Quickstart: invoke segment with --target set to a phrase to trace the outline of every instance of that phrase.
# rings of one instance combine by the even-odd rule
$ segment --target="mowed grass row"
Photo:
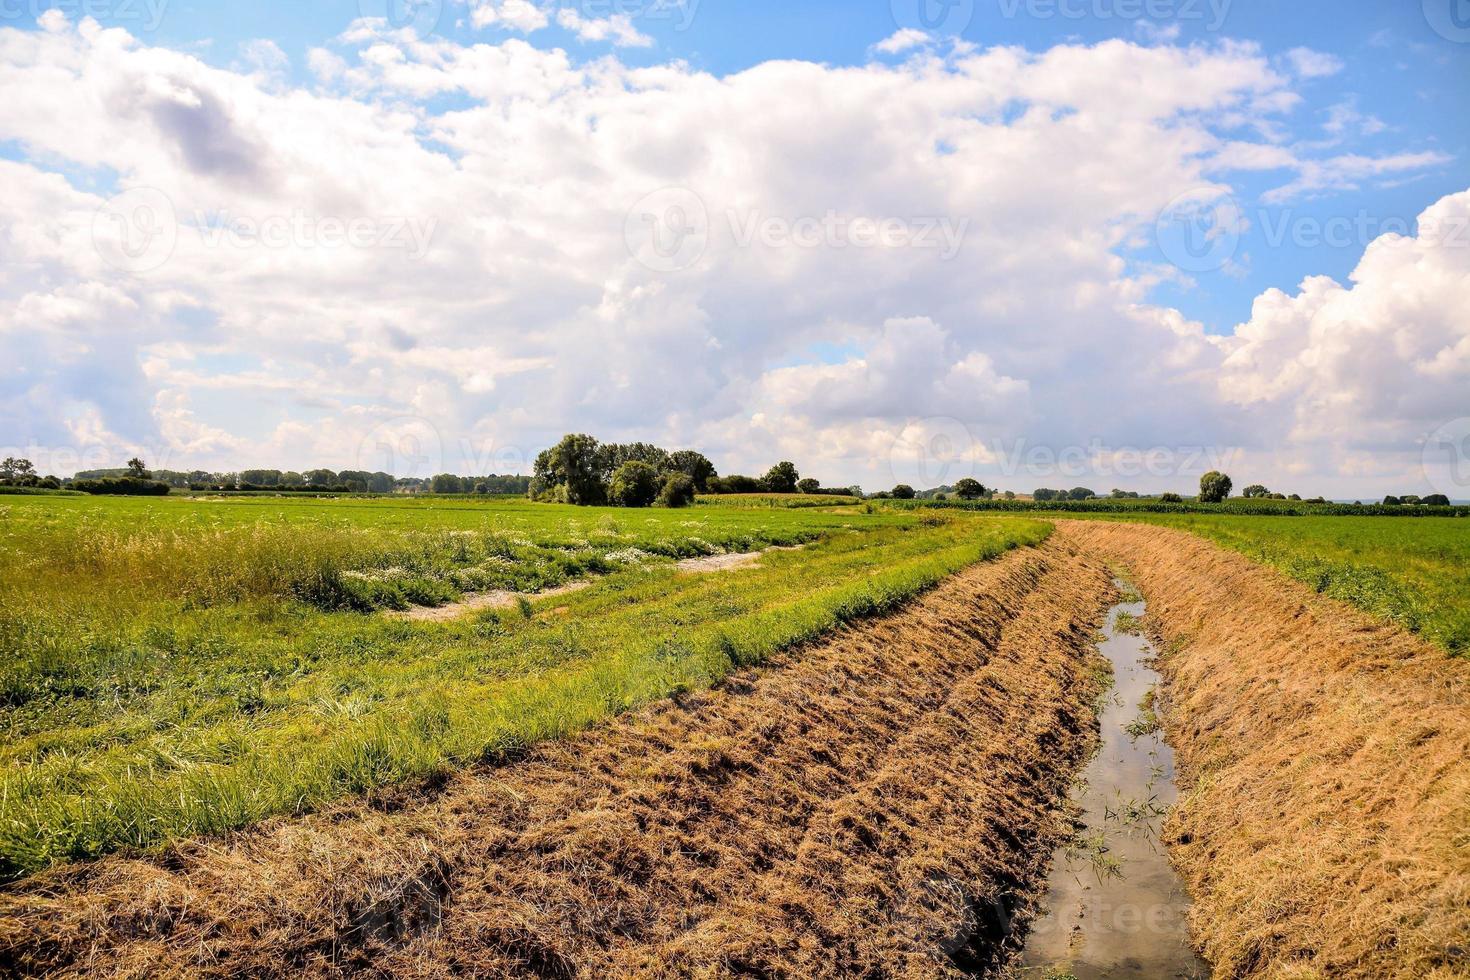
[[[1470,656],[1470,522],[1460,518],[1326,517],[1286,517],[1134,514],[1123,519],[1183,529],[1219,543],[1308,584],[1323,594],[1350,603],[1434,642],[1456,656]]]
[[[0,713],[6,733],[0,794],[0,875],[19,876],[63,859],[92,857],[118,848],[148,849],[177,836],[221,831],[460,764],[506,755],[682,689],[698,687],[849,621],[889,609],[967,565],[1045,538],[1050,526],[1027,518],[983,521],[904,515],[836,515],[806,511],[601,511],[505,503],[435,507],[351,502],[193,503],[168,500],[87,502],[92,511],[4,514],[0,629],[11,668]],[[460,568],[507,535],[560,556],[595,551],[607,566],[564,567],[538,550],[506,561],[540,562],[541,585],[583,570],[605,573],[586,591],[445,623],[416,623],[323,604],[291,583],[315,580],[301,565],[367,575],[423,553],[423,570]],[[807,541],[805,549],[770,553],[758,566],[727,574],[677,574],[671,555],[705,553],[718,542],[730,550]],[[159,562],[235,562],[228,570],[153,568]],[[105,548],[87,544],[78,528],[114,535]]]

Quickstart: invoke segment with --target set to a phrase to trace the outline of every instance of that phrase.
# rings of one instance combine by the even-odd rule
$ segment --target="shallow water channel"
[[[1141,706],[1159,678],[1147,663],[1155,651],[1144,635],[1130,629],[1130,620],[1143,616],[1145,604],[1122,603],[1109,610],[1100,650],[1113,664],[1115,684],[1100,719],[1102,743],[1073,794],[1084,826],[1077,828],[1076,842],[1056,851],[1043,913],[1033,924],[1016,974],[1021,977],[1072,976],[1082,980],[1098,978],[1205,978],[1210,972],[1188,945],[1186,922],[1189,900],[1167,859],[1158,831],[1176,797],[1173,753]]]

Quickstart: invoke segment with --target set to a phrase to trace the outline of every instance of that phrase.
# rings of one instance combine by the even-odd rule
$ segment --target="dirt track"
[[[1189,534],[1170,530],[1090,522],[1061,522],[1062,535],[1129,565],[1149,602],[1149,621],[1162,636],[1161,671],[1167,683],[1166,732],[1182,764],[1184,797],[1167,828],[1172,857],[1193,897],[1192,932],[1220,977],[1341,978],[1470,978],[1470,664]]]
[[[312,974],[598,976],[953,976],[989,968],[1007,943],[1008,920],[1067,828],[1055,808],[1093,739],[1092,703],[1099,690],[1090,638],[1112,588],[1102,568],[1056,542],[1019,551],[956,576],[899,614],[855,628],[760,671],[736,676],[719,689],[626,718],[513,765],[461,773],[435,792],[411,791],[304,819],[276,821],[224,841],[188,844],[158,861],[111,859],[43,874],[0,892],[0,968],[88,976]]]

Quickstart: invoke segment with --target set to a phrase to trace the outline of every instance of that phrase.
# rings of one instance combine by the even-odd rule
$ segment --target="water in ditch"
[[[1152,645],[1133,625],[1145,610],[1143,602],[1121,603],[1108,612],[1100,650],[1114,665],[1115,686],[1100,718],[1102,743],[1074,795],[1081,823],[1073,843],[1056,851],[1042,914],[1033,923],[1016,974],[1023,978],[1075,977],[1079,980],[1102,978],[1208,978],[1208,966],[1196,956],[1188,942],[1186,922],[1189,900],[1159,841],[1159,828],[1176,799],[1173,753],[1151,721],[1151,693],[1159,677],[1148,664],[1154,653]]]

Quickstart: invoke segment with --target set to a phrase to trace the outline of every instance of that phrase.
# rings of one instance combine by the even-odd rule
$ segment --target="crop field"
[[[700,686],[850,620],[888,609],[968,564],[1047,536],[1048,525],[1025,519],[986,523],[902,514],[840,515],[797,509],[603,510],[507,502],[16,498],[0,506],[0,645],[7,652],[0,683],[4,778],[0,799],[0,866],[7,877],[122,847],[146,848],[180,835],[213,832],[433,772],[445,765],[510,754],[677,690]],[[428,624],[393,618],[380,610],[452,601],[473,590],[536,591],[591,575],[596,583],[583,591]],[[674,558],[794,546],[735,574],[684,574]]]

